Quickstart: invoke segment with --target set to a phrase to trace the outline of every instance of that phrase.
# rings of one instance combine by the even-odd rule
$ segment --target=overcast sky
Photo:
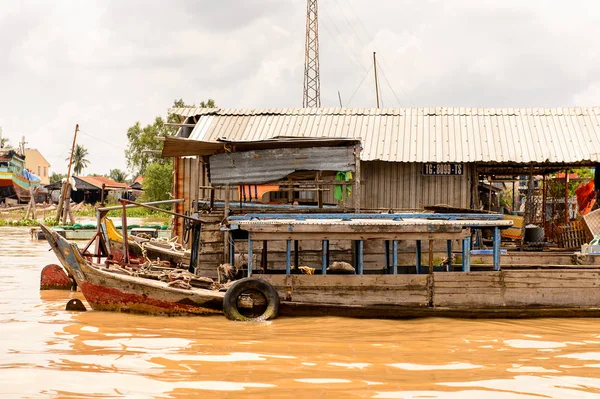
[[[176,97],[193,104],[211,97],[222,108],[301,107],[302,97],[306,0],[301,0],[61,1],[0,0],[0,126],[13,145],[25,134],[28,147],[38,148],[52,165],[51,170],[64,174],[76,122],[83,132],[77,140],[89,150],[90,165],[83,173],[107,173],[112,168],[125,169],[126,129],[137,121],[147,124],[166,111]],[[377,50],[384,107],[417,107],[428,106],[525,107],[591,106],[600,104],[600,1],[464,0],[435,1],[413,0],[321,0],[319,6],[321,85],[322,106],[338,106],[338,89],[344,106],[371,107],[376,104],[371,66],[372,52]]]

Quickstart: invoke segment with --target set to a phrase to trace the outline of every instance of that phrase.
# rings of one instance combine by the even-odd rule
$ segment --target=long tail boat
[[[224,292],[202,288],[194,288],[184,289],[171,286],[165,282],[113,272],[110,267],[92,263],[84,258],[76,245],[68,241],[44,225],[40,225],[52,249],[61,263],[73,276],[90,306],[95,310],[102,310],[128,312],[172,315],[185,314],[202,314],[221,313],[223,304]]]

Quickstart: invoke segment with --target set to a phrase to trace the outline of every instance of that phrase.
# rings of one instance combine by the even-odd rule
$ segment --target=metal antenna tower
[[[319,56],[318,23],[318,0],[307,0],[306,31],[305,56],[304,81],[303,98],[303,107],[321,107],[320,96]]]

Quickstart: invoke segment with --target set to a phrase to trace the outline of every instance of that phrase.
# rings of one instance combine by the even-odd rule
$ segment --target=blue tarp
[[[28,171],[29,170],[24,170],[24,175],[27,180],[34,182],[40,182],[40,178],[34,174]]]

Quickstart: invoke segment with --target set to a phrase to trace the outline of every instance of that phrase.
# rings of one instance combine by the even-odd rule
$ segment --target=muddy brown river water
[[[90,311],[74,314],[63,309],[70,298],[84,299],[81,294],[65,291],[39,291],[40,270],[46,265],[57,261],[45,241],[30,241],[28,228],[0,228],[0,398],[113,398],[188,398],[287,398],[600,398],[600,319],[481,320],[425,319],[405,321],[344,319],[335,317],[313,318],[281,318],[267,323],[235,323],[220,316],[170,318]]]

